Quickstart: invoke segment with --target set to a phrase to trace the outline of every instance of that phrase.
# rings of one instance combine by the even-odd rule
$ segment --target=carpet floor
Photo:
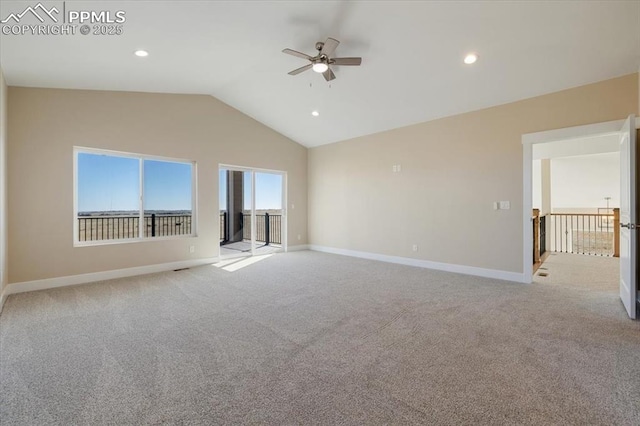
[[[27,424],[280,424],[449,424],[640,425],[640,323],[628,320],[617,294],[614,259],[593,258],[582,278],[564,279],[563,256],[552,256],[544,266],[550,274],[526,285],[312,252],[296,252],[269,256],[257,262],[241,259],[218,265],[9,296],[0,319],[0,421],[2,425]]]

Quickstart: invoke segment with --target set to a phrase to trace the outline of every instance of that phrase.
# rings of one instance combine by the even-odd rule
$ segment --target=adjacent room
[[[585,259],[608,258],[612,269],[619,268],[618,261],[620,254],[620,185],[621,181],[619,136],[614,135],[572,139],[533,145],[532,183],[534,235],[534,274],[541,278],[549,277],[550,272],[544,263],[549,256],[561,254],[568,264],[580,263]],[[584,282],[588,277],[575,280]],[[616,284],[619,280],[615,279],[612,284]],[[581,268],[571,274],[575,275]]]
[[[640,1],[630,0],[578,2],[288,1],[95,1],[4,1],[0,3],[0,421],[1,425],[192,424],[561,424],[640,425],[640,325],[637,170],[640,105]]]

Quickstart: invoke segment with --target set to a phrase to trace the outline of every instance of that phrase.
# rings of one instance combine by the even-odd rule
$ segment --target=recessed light
[[[470,53],[469,55],[468,53],[464,59],[464,63],[467,64],[472,64],[476,62],[478,58],[477,54],[473,53]]]
[[[311,112],[311,115],[315,117],[318,117],[319,116],[319,112],[315,110]]]
[[[144,50],[137,50],[133,53],[137,56],[140,57],[147,57],[149,55],[148,51]]]

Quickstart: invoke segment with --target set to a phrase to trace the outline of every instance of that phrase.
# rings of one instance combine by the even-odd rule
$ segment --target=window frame
[[[197,164],[196,160],[190,160],[168,157],[111,150],[78,146],[73,146],[73,245],[73,247],[80,247],[135,243],[157,241],[175,240],[189,238],[194,238],[198,236],[197,193]],[[139,224],[144,223],[144,161],[148,160],[187,164],[191,165],[192,169],[191,178],[191,233],[178,235],[148,237],[144,237],[144,227],[139,225],[138,236],[134,238],[130,238],[84,241],[80,241],[79,237],[78,206],[78,162],[79,154],[87,154],[111,156],[135,159],[139,161],[139,176],[138,180],[139,190],[138,210]]]

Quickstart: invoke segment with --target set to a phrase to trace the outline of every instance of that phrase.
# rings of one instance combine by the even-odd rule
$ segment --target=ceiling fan
[[[312,56],[287,48],[281,52],[305,59],[311,62],[304,66],[287,73],[290,75],[296,75],[312,68],[316,73],[322,73],[326,81],[330,81],[337,78],[330,67],[334,65],[343,66],[360,66],[363,59],[359,57],[337,58],[331,57],[340,42],[332,38],[327,38],[326,42],[316,42],[315,47],[318,52],[317,56]]]

